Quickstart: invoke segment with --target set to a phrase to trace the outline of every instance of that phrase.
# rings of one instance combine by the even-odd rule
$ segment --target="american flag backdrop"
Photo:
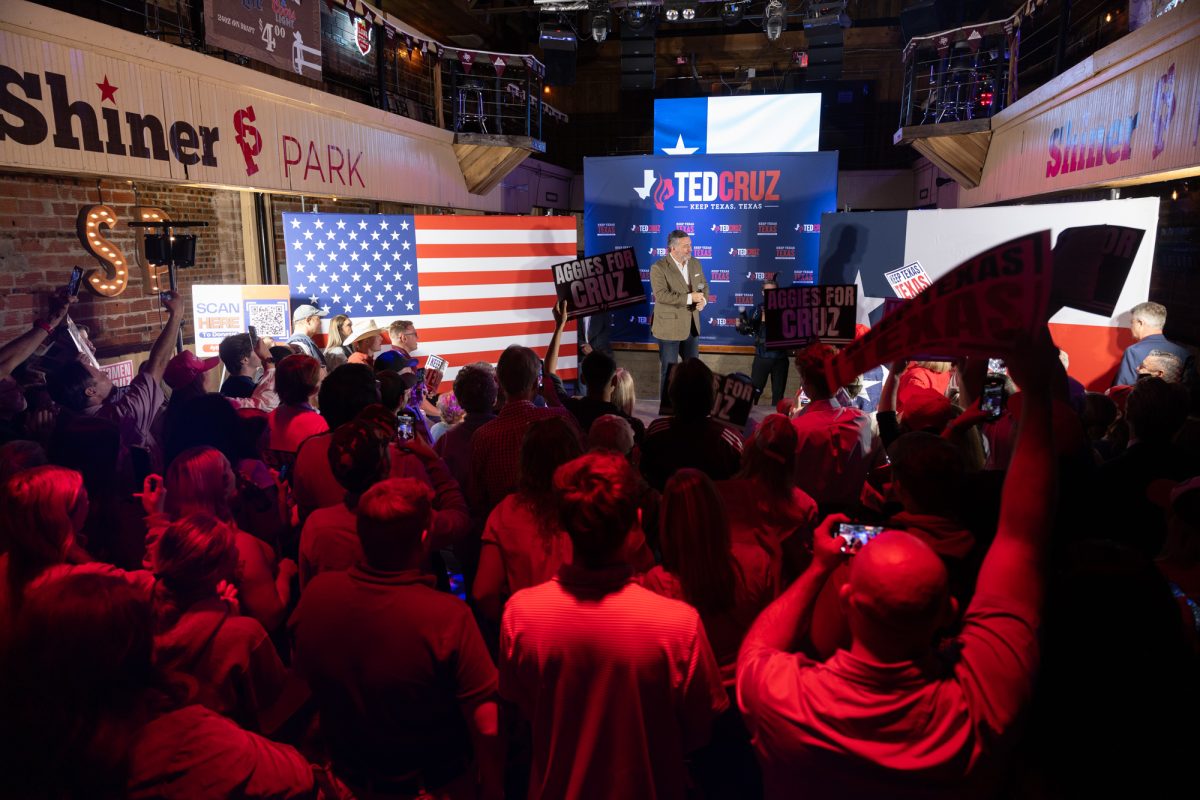
[[[549,267],[577,257],[576,220],[571,217],[334,214],[328,213],[285,213],[283,217],[287,272],[293,308],[307,302],[329,312],[325,322],[339,313],[350,316],[357,331],[373,320],[383,329],[399,318],[413,321],[420,336],[420,355],[439,355],[449,362],[441,389],[446,391],[461,365],[479,361],[494,363],[509,344],[527,345],[543,356],[554,329],[551,309],[557,296]],[[573,379],[577,371],[576,324],[570,323],[561,343],[558,375]]]

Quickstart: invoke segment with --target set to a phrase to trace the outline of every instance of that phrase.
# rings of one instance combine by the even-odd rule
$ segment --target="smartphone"
[[[77,297],[79,293],[81,285],[81,281],[84,274],[84,269],[76,265],[72,270],[67,286],[67,292],[70,297]]]
[[[1003,413],[1006,396],[1004,378],[999,376],[994,376],[987,379],[984,384],[980,402],[981,409],[988,415],[989,419],[997,419]]]
[[[856,541],[861,545],[865,545],[874,538],[886,529],[880,526],[873,526],[854,523],[840,523],[838,530],[837,535],[842,537],[848,546],[853,545]]]
[[[1003,359],[997,358],[988,358],[987,376],[1007,376],[1007,368]]]
[[[161,303],[165,306],[171,297],[171,293],[168,291],[166,292],[160,292],[159,295]]]
[[[411,441],[414,437],[414,421],[412,417],[406,416],[399,416],[397,419],[397,439],[400,441]]]
[[[251,345],[253,350],[257,349],[259,338],[254,324],[247,327]]]

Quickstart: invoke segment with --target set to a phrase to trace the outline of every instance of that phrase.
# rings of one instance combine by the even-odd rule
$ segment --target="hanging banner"
[[[558,298],[569,302],[568,320],[644,302],[645,291],[641,280],[636,256],[632,248],[623,248],[612,252],[603,253],[555,265],[551,268]]]
[[[855,337],[857,287],[853,285],[819,285],[815,286],[795,286],[764,290],[764,320],[767,349],[787,349],[803,347],[817,341],[835,344],[850,343]]]
[[[502,77],[504,73],[507,63],[503,56],[497,55],[492,57],[492,64],[495,70],[497,77]]]
[[[238,0],[207,0],[203,3],[206,44],[233,52],[266,64],[310,78],[320,79],[322,74],[320,23],[320,8],[318,0],[300,0],[267,3]]]
[[[285,285],[193,285],[192,300],[197,355],[203,357],[218,355],[220,342],[226,337],[247,332],[250,325],[255,326],[258,336],[285,339],[290,333],[289,287]]]
[[[1140,229],[1111,225],[1096,225],[1083,227],[1068,228],[1060,233],[1053,252],[1055,268],[1050,311],[1052,315],[1065,306],[1109,317],[1115,310],[1122,290],[1146,232]]]
[[[1052,276],[1049,229],[1013,239],[976,255],[937,280],[933,285],[890,315],[884,316],[871,330],[839,352],[829,363],[830,378],[837,386],[844,386],[872,367],[909,357],[914,353],[934,351],[957,355],[996,356],[1011,350],[1021,338],[1047,321]]]

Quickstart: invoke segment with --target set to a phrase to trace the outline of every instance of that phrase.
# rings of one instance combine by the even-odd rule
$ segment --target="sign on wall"
[[[311,102],[312,89],[197,53],[46,8],[28,6],[19,23],[0,19],[0,73],[12,79],[0,81],[0,168],[172,182],[497,210],[502,196],[498,191],[484,198],[469,194],[452,146],[454,135],[328,94],[320,94],[320,106]]]
[[[204,4],[206,43],[309,78],[321,79],[320,0],[207,0]]]
[[[1080,65],[1094,69],[1098,78],[1086,77],[1083,90],[1072,86],[1071,97],[1054,96],[995,128],[979,188],[960,191],[960,204],[971,206],[1101,184],[1127,178],[1194,168],[1200,161],[1200,39],[1190,35],[1174,47],[1148,58],[1200,17],[1194,4],[1183,4],[1166,16],[1132,33],[1106,50],[1119,47],[1126,56],[1105,58],[1099,52]]]
[[[250,325],[254,325],[259,336],[280,339],[286,338],[290,331],[289,287],[281,285],[196,285],[191,288],[197,356],[206,357],[217,355],[220,342],[226,337],[247,332]]]
[[[762,299],[762,283],[768,276],[777,275],[780,285],[815,284],[822,216],[836,207],[837,153],[804,153],[764,155],[646,156],[585,159],[585,254],[601,253],[627,246],[635,250],[648,302],[612,313],[614,342],[649,342],[652,301],[648,285],[651,264],[667,255],[667,237],[674,230],[683,230],[691,237],[693,257],[701,262],[709,287],[709,303],[703,311],[700,338],[703,344],[752,346],[752,340],[735,332],[739,311],[756,306]]]

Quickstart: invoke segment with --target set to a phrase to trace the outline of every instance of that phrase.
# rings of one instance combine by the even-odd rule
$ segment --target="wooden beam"
[[[545,152],[545,143],[529,137],[479,134],[458,134],[455,138],[454,149],[469,192],[482,195],[491,191],[514,169],[532,154]]]

